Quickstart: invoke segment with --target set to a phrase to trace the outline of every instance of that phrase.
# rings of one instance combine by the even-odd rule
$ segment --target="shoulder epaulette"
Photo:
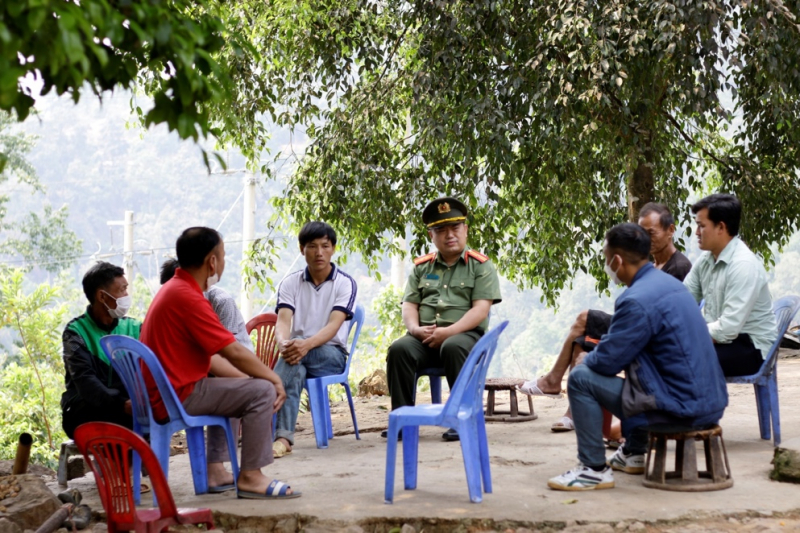
[[[466,256],[474,259],[481,263],[488,261],[488,257],[474,250],[468,250],[466,254]]]
[[[414,259],[414,263],[415,265],[419,265],[427,262],[431,262],[435,260],[436,254],[436,252],[432,252],[419,257],[418,257]]]

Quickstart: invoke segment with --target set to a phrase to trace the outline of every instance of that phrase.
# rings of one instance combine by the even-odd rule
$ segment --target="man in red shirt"
[[[285,483],[275,480],[270,482],[260,469],[272,462],[272,415],[285,402],[286,394],[280,378],[245,347],[222,325],[202,293],[219,281],[225,266],[224,242],[217,231],[203,227],[193,227],[184,231],[175,243],[179,265],[173,278],[163,285],[151,304],[142,328],[140,339],[156,354],[187,413],[194,415],[218,415],[242,419],[242,458],[237,490],[237,497],[256,499],[289,498],[301,496]],[[224,430],[211,425],[208,429],[208,475],[210,493],[233,489],[233,476],[224,469],[223,461],[229,458]],[[168,418],[165,407],[152,380],[148,380],[150,399],[156,420]],[[231,370],[237,370],[249,377],[208,377],[209,371],[216,376],[235,375]]]

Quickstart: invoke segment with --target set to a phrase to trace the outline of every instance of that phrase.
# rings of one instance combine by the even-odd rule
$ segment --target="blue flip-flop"
[[[222,493],[232,490],[236,488],[235,484],[231,483],[232,484],[228,484],[216,486],[209,486],[208,492],[213,494]]]
[[[287,494],[287,490],[292,488],[287,484],[278,480],[273,480],[267,488],[265,493],[261,493],[237,490],[237,497],[241,499],[290,499],[299,497],[303,494],[300,492],[294,492],[290,494]]]

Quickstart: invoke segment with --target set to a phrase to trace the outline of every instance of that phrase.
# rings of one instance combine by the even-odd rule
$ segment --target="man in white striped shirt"
[[[287,400],[278,413],[273,455],[278,458],[291,453],[294,442],[294,432],[299,409],[300,395],[306,378],[338,374],[344,371],[348,355],[347,349],[348,321],[353,318],[357,289],[355,280],[331,262],[337,239],[334,229],[325,222],[309,222],[301,230],[298,237],[299,245],[307,264],[305,269],[289,274],[278,288],[276,338],[280,356],[274,370],[282,379],[287,395]]]

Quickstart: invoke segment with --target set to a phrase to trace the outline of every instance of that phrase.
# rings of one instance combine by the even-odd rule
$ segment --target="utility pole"
[[[391,266],[390,283],[396,287],[402,290],[405,284],[405,258],[401,255],[391,255]],[[399,237],[395,237],[394,241],[402,251],[406,251],[405,239]]]
[[[256,176],[250,173],[246,173],[244,179],[243,219],[242,242],[242,266],[240,300],[240,310],[246,323],[252,317],[253,309],[252,295],[251,293],[252,289],[246,286],[245,268],[247,264],[247,256],[252,246],[255,235],[255,220],[256,204],[255,200],[256,186]]]
[[[123,246],[123,267],[125,272],[125,276],[129,284],[129,294],[132,290],[133,279],[134,271],[133,273],[134,262],[133,258],[134,228],[134,211],[125,211]]]
[[[124,274],[129,284],[128,293],[132,296],[133,286],[133,273],[134,261],[133,257],[134,239],[134,211],[125,211],[124,221],[108,221],[107,226],[123,226],[123,264]],[[117,254],[95,254],[93,259],[102,259],[108,257],[112,257]]]

